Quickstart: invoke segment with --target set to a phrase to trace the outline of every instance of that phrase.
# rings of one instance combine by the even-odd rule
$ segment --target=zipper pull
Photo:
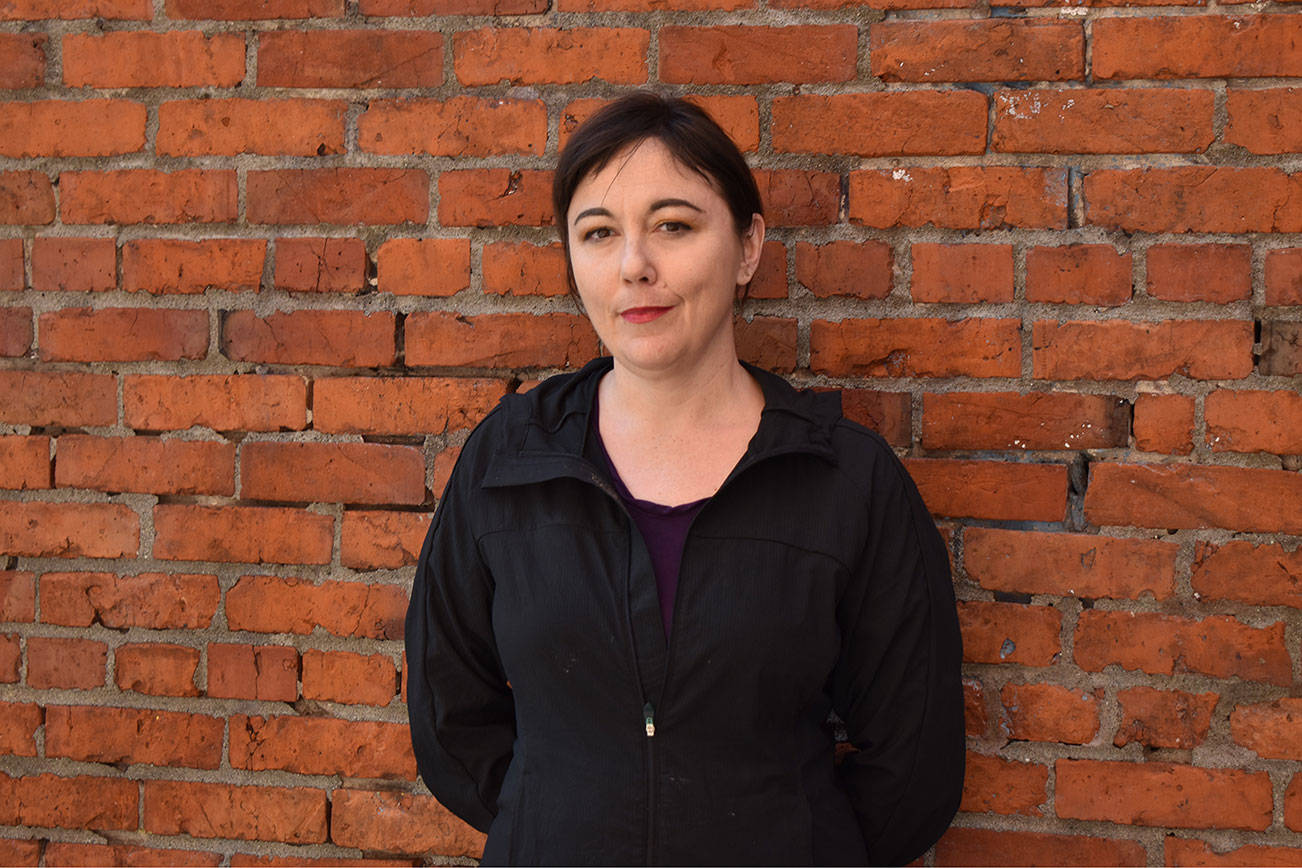
[[[643,712],[645,720],[645,731],[648,738],[654,737],[655,733],[654,714],[654,709],[651,703],[647,702],[644,706]]]

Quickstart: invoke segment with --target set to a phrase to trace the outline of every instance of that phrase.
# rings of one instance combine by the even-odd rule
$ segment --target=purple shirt
[[[621,478],[605,447],[598,430],[596,404],[594,399],[591,429],[609,470],[616,491],[638,528],[649,552],[656,580],[663,625],[667,637],[670,633],[682,554],[688,530],[693,520],[710,498],[674,506],[668,506],[634,498]]]

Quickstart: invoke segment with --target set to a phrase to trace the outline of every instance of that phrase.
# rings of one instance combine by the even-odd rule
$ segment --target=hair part
[[[744,236],[753,226],[753,215],[762,214],[762,201],[753,176],[735,143],[704,110],[683,98],[666,96],[649,91],[635,91],[604,106],[577,128],[561,152],[554,176],[552,194],[555,219],[564,249],[570,293],[579,300],[570,260],[568,210],[576,190],[586,177],[603,170],[617,155],[651,138],[661,143],[678,162],[701,175],[718,190],[728,206],[739,236]]]

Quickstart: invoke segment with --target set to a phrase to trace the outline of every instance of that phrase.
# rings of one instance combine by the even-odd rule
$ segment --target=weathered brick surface
[[[299,655],[292,647],[278,646],[258,646],[222,643],[208,645],[207,650],[207,695],[211,697],[293,702],[298,698]]]
[[[150,780],[143,783],[143,828],[148,832],[165,835],[185,834],[201,838],[233,838],[280,841],[301,844],[325,841],[327,833],[325,791],[307,787],[237,786],[210,783]]]
[[[1065,468],[1061,465],[1015,464],[933,458],[908,459],[906,466],[933,515],[1031,521],[1060,521],[1066,507],[1067,481]]]
[[[367,367],[392,364],[395,356],[394,316],[390,313],[368,313],[346,310],[305,310],[270,314],[262,319],[251,311],[241,310],[230,313],[223,321],[221,332],[221,352],[232,360],[279,364],[296,364]]]
[[[139,430],[185,429],[197,425],[218,430],[262,431],[297,430],[306,426],[306,382],[301,377],[286,375],[201,375],[181,377],[161,375],[126,376],[123,383],[123,403],[126,425]]]
[[[47,707],[45,716],[46,754],[91,762],[112,763],[147,763],[153,765],[214,769],[220,762],[225,721],[207,715],[139,709],[55,705]]]
[[[327,563],[330,557],[333,534],[333,520],[327,516],[295,509],[267,507],[216,507],[181,505],[160,505],[154,509],[154,522],[157,535],[154,546],[154,557],[166,560],[192,560],[226,562],[271,563]]]
[[[1060,613],[1054,608],[994,602],[964,601],[959,604],[958,612],[963,638],[965,660],[979,663],[1010,663],[1038,667],[1049,666],[1058,656],[1061,650],[1059,635],[1062,618]]]
[[[207,170],[185,169],[169,172],[141,169],[126,169],[113,171],[86,171],[64,172],[60,175],[61,214],[64,222],[89,224],[136,223],[152,224],[209,223],[226,223],[236,220],[238,209],[237,177],[234,171],[222,169]]]
[[[297,579],[266,576],[245,576],[227,593],[226,608],[228,622],[232,629],[256,632],[310,634],[317,626],[338,636],[383,639],[402,638],[407,596],[403,588],[393,585],[330,581],[315,585]]]
[[[1177,374],[1197,379],[1241,379],[1252,372],[1252,328],[1249,322],[1171,320],[1158,323],[1143,323],[1084,321],[1058,322],[1043,320],[1034,323],[1032,335],[1032,362],[1035,377],[1047,379],[1111,379],[1122,380],[1161,379]]]
[[[1160,600],[1169,597],[1174,589],[1178,545],[1157,540],[1117,539],[1091,535],[1002,530],[994,528],[969,528],[964,535],[964,566],[968,576],[982,586],[996,591],[1114,599],[1138,598],[1146,593]]]
[[[263,501],[308,501],[418,504],[424,500],[424,461],[419,449],[406,446],[360,443],[323,444],[258,442],[245,444],[241,451],[242,497]]]
[[[558,313],[535,316],[510,314],[494,314],[475,317],[465,317],[443,313],[415,313],[408,317],[406,327],[408,364],[419,366],[458,366],[474,369],[532,367],[577,367],[597,353],[596,336],[589,323],[581,317]]]
[[[470,428],[492,409],[506,392],[506,384],[501,380],[482,378],[362,378],[341,377],[320,379],[314,382],[314,427],[318,430],[337,433],[386,434],[436,434]]]
[[[436,32],[406,31],[314,30],[287,30],[261,33],[258,37],[258,85],[266,87],[291,88],[354,88],[435,87],[443,83],[443,35]]]
[[[936,846],[936,866],[974,866],[1043,865],[1080,866],[1110,865],[1141,866],[1147,864],[1145,849],[1139,842],[1078,835],[1067,835],[974,828],[951,828]]]
[[[421,239],[397,238],[386,242],[379,250],[376,259],[378,290],[398,295],[449,296],[466,289],[470,284],[471,269],[470,258],[470,245],[465,239]],[[484,252],[484,279],[486,288],[490,281],[488,269],[501,267],[497,257]]]
[[[75,156],[100,157],[140,151],[145,143],[146,107],[141,103],[125,100],[108,100],[13,102],[0,102],[0,155],[7,157],[66,157]]]
[[[194,294],[211,289],[230,291],[258,291],[260,284],[266,252],[266,242],[252,239],[208,239],[197,241],[173,239],[142,239],[125,243],[122,248],[122,288],[129,291],[141,291],[158,294],[171,293]]]
[[[1004,686],[1000,695],[1004,716],[1000,726],[1010,739],[1072,744],[1084,744],[1090,742],[1098,731],[1100,723],[1099,708],[1102,690],[1091,693],[1050,684],[1023,684],[1011,683]]]
[[[196,649],[185,646],[162,643],[142,643],[121,646],[116,650],[114,680],[119,689],[144,694],[164,696],[196,696],[200,693],[194,681],[200,661],[200,652]]]
[[[415,777],[415,763],[411,752],[410,735],[405,724],[343,720],[324,717],[299,717],[289,716],[266,718],[237,715],[231,718],[230,759],[233,767],[255,770],[279,769],[301,773],[339,775],[352,778],[379,778],[402,779]],[[305,697],[308,666],[304,659]]]
[[[366,278],[366,245],[359,239],[308,238],[282,238],[277,241],[273,286],[291,292],[338,292],[357,293],[363,289]]]
[[[1001,758],[969,752],[967,756],[962,801],[959,810],[976,813],[1017,814],[1040,816],[1047,792],[1048,768],[1039,764],[1006,760]]]
[[[965,376],[988,377],[1015,376],[1021,368],[1020,324],[1015,319],[971,318],[957,321],[938,319],[848,319],[837,322],[817,320],[812,323],[810,333],[810,368],[815,371],[842,376]]]
[[[121,31],[98,34],[68,34],[62,41],[64,83],[72,87],[122,88],[132,87],[233,87],[243,80],[245,72],[245,43],[241,35],[232,33],[207,35],[199,31],[178,31],[164,33]]]
[[[332,819],[331,840],[342,846],[356,847],[366,850],[393,850],[416,853],[433,851],[450,855],[477,858],[481,855],[485,836],[450,813],[432,797],[390,792],[380,792],[339,788],[331,796]]]
[[[66,689],[89,689],[104,686],[107,654],[107,645],[90,639],[46,637],[29,637],[27,641],[27,685],[37,689],[61,688]]]
[[[118,778],[86,776],[62,776],[51,774],[12,776],[0,771],[0,824],[104,830],[130,830],[136,828],[139,800],[137,782]]]
[[[95,557],[112,558],[136,555],[140,540],[140,527],[138,515],[124,504],[86,503],[15,502],[7,505],[5,511],[0,514],[0,550],[8,554],[36,557]]]
[[[341,563],[359,569],[397,568],[415,564],[432,518],[431,514],[382,511],[351,510],[344,513],[341,535]]]
[[[458,33],[453,40],[454,67],[457,79],[465,86],[495,85],[503,82],[516,85],[539,84],[576,84],[596,79],[616,84],[637,84],[647,81],[646,51],[650,35],[644,30],[629,28],[594,28],[573,27],[562,30],[547,28],[486,28]]]
[[[990,141],[996,151],[1039,153],[1193,153],[1205,150],[1214,139],[1213,94],[1208,90],[1114,89],[1082,90],[1002,90],[995,95],[995,123]]]
[[[1027,301],[1108,306],[1125,304],[1132,296],[1132,256],[1127,253],[1121,253],[1109,245],[1070,244],[1059,247],[1034,247],[1026,253],[1025,291]]]
[[[151,437],[110,438],[79,435],[66,435],[59,438],[55,483],[60,487],[88,488],[109,491],[135,491],[159,494],[234,494],[234,468],[235,446],[225,442],[168,440]]]
[[[41,359],[49,361],[134,361],[198,359],[206,355],[209,344],[209,317],[207,311],[169,310],[132,307],[128,308],[68,308],[43,314],[38,317],[38,337]]]
[[[159,106],[159,128],[156,147],[159,154],[183,156],[254,154],[316,156],[338,153],[344,151],[344,103],[335,101],[286,99],[274,100],[210,99],[169,101]]]
[[[980,153],[986,145],[986,99],[979,94],[968,92],[907,91],[896,93],[872,93],[832,96],[798,96],[778,98],[773,103],[773,145],[779,151],[853,154],[869,156]]]
[[[39,583],[42,602],[41,622],[82,628],[96,622],[113,629],[140,627],[151,629],[202,629],[210,626],[219,604],[220,594],[217,576],[209,574],[165,573],[146,573],[127,575],[105,572],[48,572],[41,575]]]
[[[888,81],[952,82],[957,81],[1056,81],[1082,78],[1084,71],[1084,34],[1078,23],[1041,20],[990,19],[986,20],[912,21],[887,21],[876,24],[870,29],[870,51],[873,73]]]
[[[922,412],[922,444],[930,449],[949,449],[1060,450],[1082,448],[1101,448],[1126,445],[1129,425],[1128,407],[1121,399],[1105,395],[1075,395],[1067,393],[960,393],[924,394]]]
[[[849,178],[849,215],[851,222],[875,228],[935,226],[956,229],[1040,228],[1065,228],[1067,224],[1067,176],[1062,170],[1003,167],[958,166],[950,168],[908,168],[851,172]]]
[[[1153,762],[1140,763],[1066,759],[1055,763],[1057,815],[1067,818],[1101,820],[1145,826],[1169,826],[1185,828],[1209,828],[1266,829],[1271,823],[1272,800],[1270,780],[1266,773],[1204,768]]]
[[[1219,698],[1215,693],[1194,694],[1182,691],[1166,691],[1143,686],[1125,689],[1117,694],[1122,717],[1114,741],[1118,747],[1134,741],[1151,748],[1189,749],[1200,745],[1207,737],[1213,713]]]

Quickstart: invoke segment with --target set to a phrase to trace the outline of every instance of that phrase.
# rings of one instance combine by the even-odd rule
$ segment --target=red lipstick
[[[665,306],[663,307],[642,307],[632,308],[624,311],[619,315],[628,322],[635,324],[640,324],[650,322],[658,318],[672,308]]]

